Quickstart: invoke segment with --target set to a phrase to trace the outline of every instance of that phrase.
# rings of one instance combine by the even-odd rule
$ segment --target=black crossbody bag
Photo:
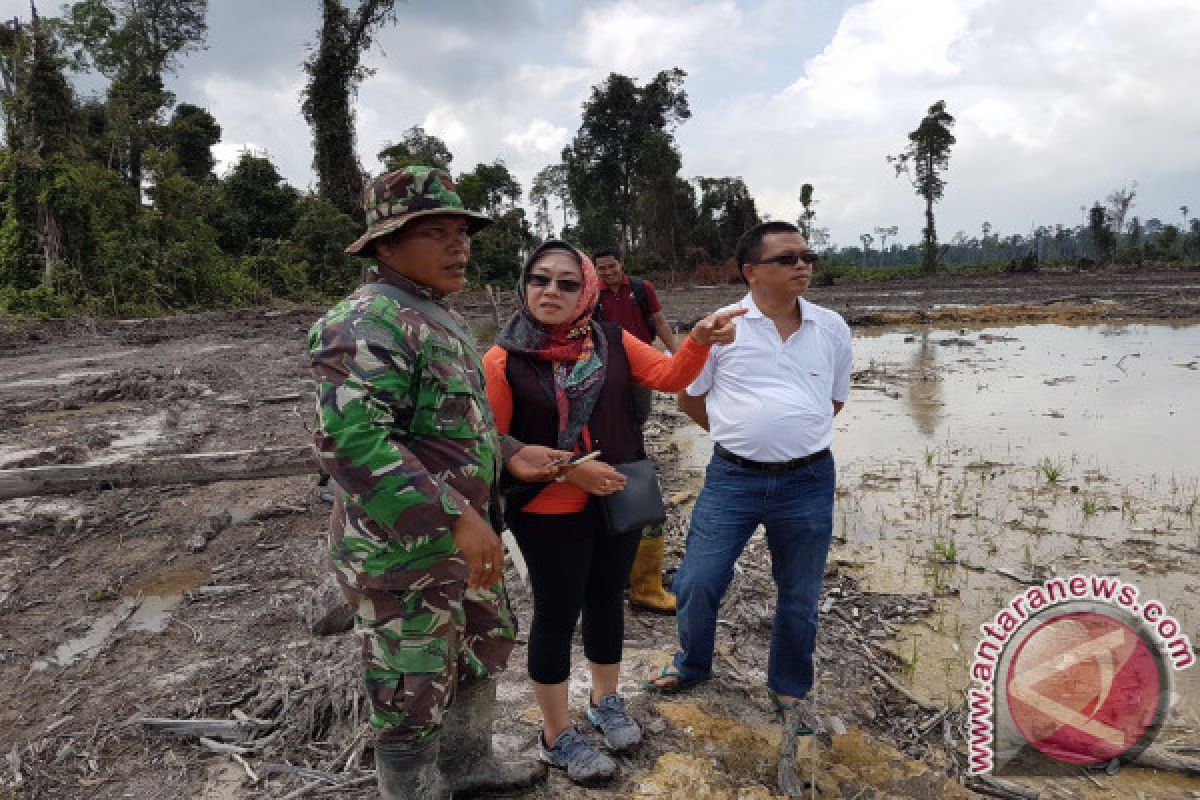
[[[610,535],[621,535],[639,531],[648,526],[662,524],[667,518],[666,509],[653,463],[648,458],[611,466],[627,478],[626,486],[621,491],[598,498],[605,522],[606,532]]]

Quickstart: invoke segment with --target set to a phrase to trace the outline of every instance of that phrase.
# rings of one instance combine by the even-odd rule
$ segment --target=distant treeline
[[[978,236],[959,231],[940,246],[941,262],[946,265],[988,265],[1021,268],[1022,264],[1101,266],[1111,264],[1141,265],[1147,262],[1200,264],[1200,219],[1187,217],[1186,207],[1177,223],[1166,223],[1156,218],[1143,220],[1135,216],[1127,221],[1119,238],[1112,210],[1099,203],[1087,211],[1091,222],[1071,227],[1060,225],[1038,227],[1028,234],[999,235],[985,222]],[[873,234],[862,234],[859,247],[846,246],[828,249],[825,256],[833,263],[870,269],[915,266],[921,264],[922,250],[919,244],[907,245],[889,244],[887,239],[898,234],[895,228],[876,228]]]
[[[163,82],[206,37],[207,0],[81,0],[65,7],[61,17],[38,16],[0,24],[0,93],[4,139],[0,154],[0,313],[139,315],[163,311],[262,304],[273,299],[315,300],[345,292],[359,279],[364,264],[342,252],[363,226],[356,200],[366,176],[355,151],[353,99],[367,71],[360,60],[378,29],[396,20],[395,0],[320,1],[322,23],[303,68],[309,80],[298,103],[311,129],[317,188],[310,192],[288,185],[266,153],[246,152],[220,176],[211,151],[221,139],[221,125],[207,109],[176,99]],[[474,280],[507,285],[516,277],[523,254],[546,236],[565,236],[586,248],[619,247],[633,271],[667,271],[673,279],[713,280],[743,231],[762,220],[748,186],[737,176],[683,178],[675,130],[691,116],[682,69],[670,69],[643,83],[615,73],[596,85],[582,107],[580,127],[559,160],[538,172],[527,192],[500,159],[458,172],[446,143],[413,125],[377,155],[388,168],[431,163],[453,172],[465,205],[497,218],[473,243]],[[1200,224],[1182,209],[1181,225],[1125,218],[1133,202],[1132,189],[1090,209],[1087,225],[1002,237],[985,224],[980,238],[961,233],[938,246],[931,216],[953,136],[935,127],[943,136],[941,161],[932,175],[915,171],[914,187],[926,197],[928,231],[922,246],[897,246],[898,227],[881,227],[861,238],[862,247],[830,247],[827,230],[819,226],[812,184],[798,187],[797,221],[832,265],[865,268],[1009,261],[1035,253],[1042,261],[1195,260],[1200,253]],[[77,97],[70,74],[97,74],[107,81],[103,96]],[[920,156],[920,134],[932,116],[913,134],[912,157]],[[954,122],[939,102],[940,119]]]

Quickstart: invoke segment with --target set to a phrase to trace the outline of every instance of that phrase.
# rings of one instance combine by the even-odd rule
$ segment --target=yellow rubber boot
[[[642,538],[639,544],[638,552],[630,574],[629,602],[631,606],[658,613],[672,615],[676,613],[676,597],[662,587],[662,571],[664,559],[665,538],[661,535],[653,538]]]

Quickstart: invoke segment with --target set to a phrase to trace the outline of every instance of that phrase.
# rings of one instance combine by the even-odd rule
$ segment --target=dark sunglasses
[[[569,278],[551,278],[550,276],[539,274],[530,274],[526,280],[526,284],[536,288],[543,289],[553,283],[557,286],[558,290],[568,294],[578,292],[582,289],[583,285],[581,281]]]
[[[766,259],[756,262],[758,264],[770,264],[788,267],[796,267],[801,262],[811,266],[819,260],[818,254],[812,251],[807,251],[794,255],[781,255],[770,259]]]

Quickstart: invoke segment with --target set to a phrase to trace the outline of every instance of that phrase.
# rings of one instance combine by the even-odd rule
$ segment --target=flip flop
[[[686,677],[671,665],[667,665],[662,667],[658,678],[677,678],[677,682],[664,687],[655,683],[653,678],[643,683],[643,689],[647,692],[664,695],[673,695],[687,691],[707,681],[706,680],[689,678]]]

